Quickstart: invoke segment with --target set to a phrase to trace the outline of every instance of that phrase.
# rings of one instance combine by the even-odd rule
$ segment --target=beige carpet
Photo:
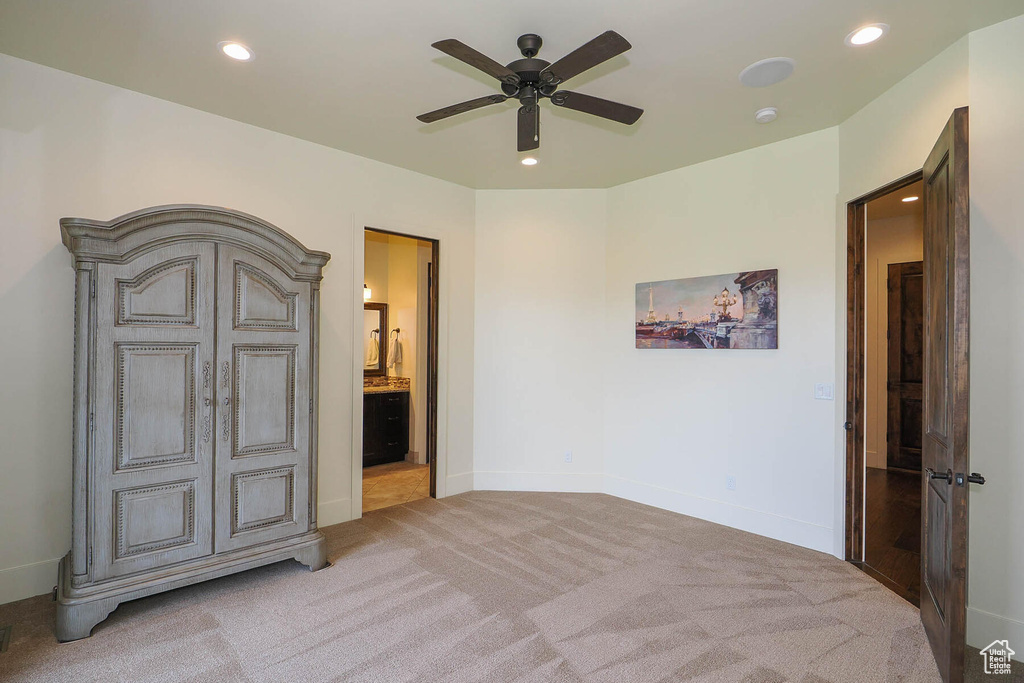
[[[521,681],[603,681],[856,682],[910,682],[939,680],[915,608],[852,567],[832,557],[716,525],[599,494],[474,492],[438,501],[429,498],[369,513],[361,520],[327,528],[332,566],[314,574],[290,561],[122,605],[85,640],[59,645],[52,636],[53,604],[46,596],[0,607],[0,625],[14,624],[8,652],[0,654],[0,681],[369,681]]]

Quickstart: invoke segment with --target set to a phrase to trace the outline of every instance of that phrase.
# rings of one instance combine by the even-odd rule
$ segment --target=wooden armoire
[[[319,283],[330,254],[309,250],[281,230],[252,216],[217,207],[177,205],[145,209],[108,222],[69,218],[60,220],[63,243],[73,255],[76,274],[74,331],[72,545],[59,570],[56,636],[61,642],[83,638],[121,602],[294,557],[314,571],[326,565],[325,541],[316,524],[317,406]]]

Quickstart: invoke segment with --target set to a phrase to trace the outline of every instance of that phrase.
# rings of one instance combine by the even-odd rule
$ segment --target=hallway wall
[[[865,273],[866,287],[866,329],[865,362],[866,385],[865,398],[865,466],[885,469],[887,465],[888,377],[888,296],[887,285],[889,264],[923,260],[923,219],[919,214],[871,220],[869,215],[866,233]]]

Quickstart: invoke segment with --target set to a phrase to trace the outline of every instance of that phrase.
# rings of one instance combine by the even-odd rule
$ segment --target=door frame
[[[863,568],[864,554],[865,461],[865,441],[866,437],[865,410],[866,368],[865,364],[866,324],[866,207],[869,202],[923,180],[923,170],[919,169],[847,203],[847,309],[846,344],[846,442],[844,559]]]
[[[427,459],[429,466],[429,496],[435,498],[445,493],[438,490],[438,397],[440,326],[440,239],[407,232],[384,229],[367,224],[359,227],[356,237],[360,247],[353,251],[358,255],[359,261],[354,269],[358,282],[365,282],[365,254],[362,245],[367,231],[417,240],[431,244],[431,258],[429,262],[427,329],[427,368],[426,439]],[[360,398],[353,407],[353,439],[352,520],[362,517],[362,385],[358,381],[361,377],[361,373],[354,380]],[[354,355],[361,358],[362,328],[357,325],[354,331]],[[360,305],[359,315],[363,311]]]

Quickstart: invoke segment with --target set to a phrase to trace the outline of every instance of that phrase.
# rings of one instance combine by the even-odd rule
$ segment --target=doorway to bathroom
[[[362,513],[412,502],[436,495],[437,353],[438,345],[438,241],[367,227],[364,232],[363,399],[362,452]]]

